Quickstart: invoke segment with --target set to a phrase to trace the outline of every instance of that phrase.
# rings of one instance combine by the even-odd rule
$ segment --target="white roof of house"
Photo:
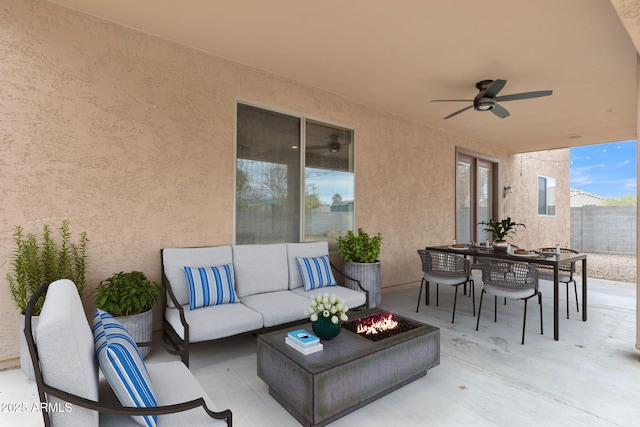
[[[570,191],[570,207],[581,207],[587,205],[593,205],[598,206],[602,204],[607,198],[582,191],[577,189],[571,188]]]

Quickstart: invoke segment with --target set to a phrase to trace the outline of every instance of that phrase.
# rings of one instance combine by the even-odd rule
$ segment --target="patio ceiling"
[[[609,0],[538,0],[525,2],[508,0],[407,0],[392,2],[387,0],[311,1],[287,0],[188,0],[108,0],[54,0],[59,4],[315,87],[457,134],[461,134],[516,153],[631,139],[636,139],[636,51]],[[498,78],[508,80],[500,95],[548,89],[553,89],[553,96],[502,103],[512,115],[502,120],[490,112],[467,111],[448,120],[443,117],[468,105],[463,102],[431,103],[432,99],[474,99],[476,81]]]

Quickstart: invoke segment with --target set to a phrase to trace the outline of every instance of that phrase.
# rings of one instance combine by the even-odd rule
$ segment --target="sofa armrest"
[[[330,264],[333,271],[343,278],[353,283],[355,283],[355,287],[346,286],[347,288],[358,290],[364,293],[366,297],[366,301],[364,307],[369,307],[369,291],[363,287],[360,281],[347,275],[339,269],[331,262]],[[339,285],[344,286],[340,282]]]
[[[183,306],[179,302],[174,293],[170,282],[165,273],[163,271],[162,276],[162,285],[164,289],[163,295],[162,314],[162,330],[163,342],[166,350],[171,354],[180,355],[183,362],[188,368],[189,364],[188,354],[189,336],[189,325],[186,319]],[[172,308],[178,310],[179,318],[184,330],[184,335],[181,339],[166,318],[166,311],[168,307],[167,295],[174,305]]]

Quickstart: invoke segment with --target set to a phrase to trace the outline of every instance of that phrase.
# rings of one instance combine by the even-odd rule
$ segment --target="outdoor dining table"
[[[559,265],[568,264],[580,261],[582,262],[582,320],[587,321],[587,258],[586,254],[561,253],[560,254],[527,256],[526,257],[515,255],[505,251],[484,248],[481,246],[473,247],[455,248],[451,246],[432,246],[425,249],[451,253],[455,253],[478,258],[483,257],[495,258],[540,265],[547,267],[553,268],[554,286],[553,290],[554,322],[554,339],[559,341]]]

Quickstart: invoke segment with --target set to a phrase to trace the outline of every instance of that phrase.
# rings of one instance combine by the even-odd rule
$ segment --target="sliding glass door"
[[[477,223],[486,221],[495,216],[497,209],[497,183],[498,163],[491,159],[459,151],[457,155],[456,178],[456,239],[463,243],[472,242],[482,242],[492,238],[491,234],[483,231],[483,226]]]

